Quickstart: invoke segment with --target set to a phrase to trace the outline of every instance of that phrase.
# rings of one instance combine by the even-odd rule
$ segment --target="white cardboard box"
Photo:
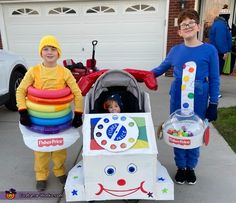
[[[78,201],[128,199],[167,200],[174,200],[174,188],[173,183],[165,168],[157,161],[157,149],[154,129],[152,119],[150,113],[121,113],[119,114],[86,114],[83,126],[83,162],[78,163],[69,173],[65,187],[66,197],[66,201]]]

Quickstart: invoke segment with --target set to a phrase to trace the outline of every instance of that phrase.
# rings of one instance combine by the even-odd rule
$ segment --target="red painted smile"
[[[103,185],[99,183],[98,185],[100,186],[100,190],[96,193],[96,195],[100,195],[103,191],[113,196],[120,197],[122,197],[127,196],[136,192],[140,190],[141,192],[146,193],[148,192],[144,190],[143,185],[145,181],[143,181],[141,182],[139,187],[129,189],[121,190],[115,190],[104,188],[104,186]]]

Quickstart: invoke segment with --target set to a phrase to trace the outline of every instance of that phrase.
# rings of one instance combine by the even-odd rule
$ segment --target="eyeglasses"
[[[182,30],[188,29],[189,28],[193,28],[197,23],[194,21],[190,21],[187,25],[186,23],[180,24],[179,28]]]

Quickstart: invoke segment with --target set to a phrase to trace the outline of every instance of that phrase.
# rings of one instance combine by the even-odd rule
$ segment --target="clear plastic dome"
[[[204,133],[205,129],[205,125],[203,121],[198,115],[193,112],[185,111],[180,109],[178,110],[177,110],[169,116],[168,120],[163,124],[163,132],[173,136],[180,137],[185,137],[202,136]]]

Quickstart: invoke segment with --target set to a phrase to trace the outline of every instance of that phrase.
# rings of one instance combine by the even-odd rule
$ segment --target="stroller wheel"
[[[131,200],[124,200],[125,203],[138,203],[140,201],[138,199],[135,199]]]

